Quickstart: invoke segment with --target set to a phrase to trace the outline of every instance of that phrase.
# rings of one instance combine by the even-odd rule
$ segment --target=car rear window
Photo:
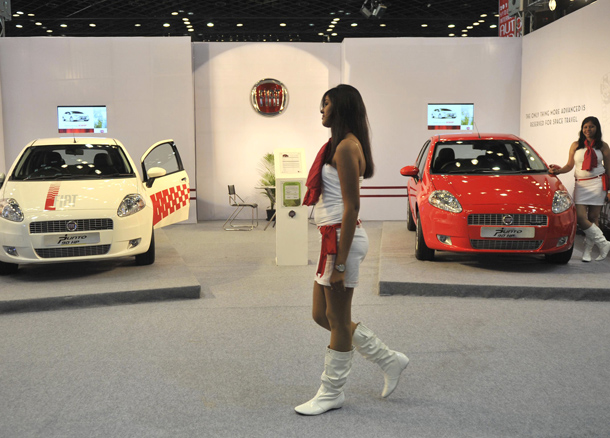
[[[21,156],[10,179],[19,181],[32,180],[77,179],[135,177],[134,171],[120,146],[109,145],[77,144],[73,145],[31,146]]]
[[[431,168],[431,174],[468,174],[491,173],[540,173],[548,171],[547,167],[534,150],[525,143],[520,141],[504,140],[482,140],[447,141],[436,143]]]

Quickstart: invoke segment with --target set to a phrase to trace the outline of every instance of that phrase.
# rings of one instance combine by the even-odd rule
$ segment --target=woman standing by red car
[[[607,143],[603,142],[600,121],[595,117],[591,116],[585,118],[582,123],[578,141],[573,142],[570,148],[567,164],[562,167],[550,165],[549,173],[556,175],[569,172],[575,167],[575,182],[574,197],[576,208],[578,225],[585,234],[585,245],[582,260],[586,262],[591,261],[593,247],[597,246],[599,250],[599,255],[596,260],[604,260],[610,251],[610,244],[599,227],[599,219],[601,211],[607,196],[607,192],[610,188],[607,183],[610,179],[610,149]]]

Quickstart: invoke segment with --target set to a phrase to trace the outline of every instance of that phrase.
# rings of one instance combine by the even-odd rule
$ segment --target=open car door
[[[156,143],[150,147],[142,157],[141,162],[144,183],[153,205],[153,228],[161,228],[168,225],[187,220],[189,216],[190,197],[189,188],[189,178],[183,166],[180,156],[173,140],[169,139]]]

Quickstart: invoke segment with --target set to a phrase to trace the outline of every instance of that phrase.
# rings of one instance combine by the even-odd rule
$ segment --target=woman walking
[[[610,243],[606,240],[602,231],[599,227],[599,219],[602,207],[606,199],[608,187],[603,183],[603,179],[610,180],[610,149],[607,143],[603,142],[600,121],[595,117],[590,116],[585,118],[582,123],[578,141],[573,142],[570,148],[567,164],[562,167],[550,165],[549,173],[557,175],[569,172],[575,167],[575,182],[574,197],[576,208],[578,225],[585,234],[585,245],[582,258],[583,262],[590,262],[592,258],[592,251],[595,245],[599,250],[599,255],[596,260],[604,260],[610,251]]]
[[[330,128],[332,137],[319,153],[314,162],[307,181],[308,191],[303,202],[307,205],[315,204],[314,218],[321,235],[321,254],[313,290],[313,318],[316,323],[330,331],[330,342],[327,348],[320,388],[314,398],[294,409],[301,415],[318,415],[333,409],[341,408],[345,399],[343,389],[351,369],[354,348],[366,358],[380,366],[385,380],[382,397],[388,397],[396,387],[401,373],[406,368],[409,361],[404,354],[391,350],[369,329],[362,324],[351,322],[351,305],[354,288],[358,285],[359,267],[368,250],[368,237],[359,220],[360,188],[363,179],[371,177],[374,170],[370,142],[368,122],[365,105],[358,90],[348,85],[340,85],[324,93],[321,104],[322,122],[323,126]]]

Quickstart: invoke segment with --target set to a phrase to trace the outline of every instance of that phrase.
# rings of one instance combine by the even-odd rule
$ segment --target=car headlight
[[[119,217],[126,217],[136,213],[142,210],[146,205],[144,198],[138,194],[128,194],[123,200],[118,208],[117,213]]]
[[[559,190],[555,192],[552,204],[552,211],[557,214],[565,211],[569,209],[572,204],[572,200],[568,192],[563,190]]]
[[[462,207],[456,197],[449,192],[444,190],[436,190],[430,195],[428,200],[431,205],[437,208],[454,213],[458,213],[462,212]]]
[[[9,199],[0,199],[0,217],[1,217],[10,221],[18,222],[22,222],[24,220],[24,216],[17,201],[11,198]]]

